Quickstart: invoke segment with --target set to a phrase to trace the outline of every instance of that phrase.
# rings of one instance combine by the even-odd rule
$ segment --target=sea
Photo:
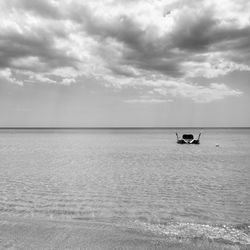
[[[0,129],[0,217],[23,218],[62,221],[72,221],[120,225],[139,232],[145,232],[149,234],[158,234],[169,239],[206,239],[231,245],[250,247],[250,129],[230,128],[212,128],[130,129]],[[200,145],[181,145],[176,143],[176,131],[180,136],[184,133],[192,133],[196,138],[201,131]]]

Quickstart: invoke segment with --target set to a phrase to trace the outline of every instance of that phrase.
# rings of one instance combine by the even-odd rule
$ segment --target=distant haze
[[[0,2],[0,127],[17,126],[109,127],[130,126],[149,127],[156,126],[250,126],[249,106],[250,102],[250,2],[246,0],[195,0],[144,0],[94,0],[72,0],[68,1],[50,0],[9,0]]]

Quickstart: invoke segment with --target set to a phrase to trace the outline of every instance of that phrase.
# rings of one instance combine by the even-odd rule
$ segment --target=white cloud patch
[[[200,103],[207,103],[218,100],[224,99],[225,97],[232,96],[239,96],[243,93],[241,91],[232,89],[228,87],[224,84],[212,83],[208,86],[200,86],[192,84],[183,83],[179,83],[176,87],[172,88],[164,87],[165,86],[154,88],[154,92],[159,94],[163,96],[171,96],[182,97],[191,99],[195,102]]]
[[[150,99],[142,98],[140,99],[132,99],[126,100],[123,102],[128,103],[132,103],[130,104],[137,103],[147,104],[154,103],[161,103],[172,102],[172,100],[171,99],[167,100],[163,99]]]
[[[222,99],[229,96],[239,96],[242,92],[223,84],[212,83],[206,87],[198,83],[194,84],[191,78],[200,77],[211,79],[216,78],[234,71],[250,71],[250,22],[249,18],[250,8],[250,2],[242,0],[224,0],[220,1],[210,0],[173,0],[169,1],[159,0],[131,1],[98,0],[94,1],[88,0],[83,1],[77,0],[64,1],[54,0],[10,0],[0,2],[0,78],[12,83],[35,82],[69,85],[75,83],[80,83],[81,76],[98,81],[106,86],[121,88],[128,86],[138,87],[152,90],[154,94],[160,94],[171,98],[179,96],[191,99],[196,102],[208,102]],[[153,96],[150,100],[162,100]],[[139,98],[134,100],[145,101]]]
[[[73,78],[64,78],[61,83],[61,84],[66,85],[71,85],[71,84],[76,82],[77,81]]]
[[[23,84],[23,82],[15,78],[12,73],[10,69],[8,68],[0,70],[0,81],[3,81],[9,83],[16,84],[22,86]]]

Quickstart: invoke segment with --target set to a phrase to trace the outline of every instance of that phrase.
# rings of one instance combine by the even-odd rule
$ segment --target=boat
[[[196,138],[195,140],[193,134],[183,134],[181,139],[179,138],[178,133],[176,133],[177,139],[177,143],[180,144],[200,144],[200,139],[201,133],[199,133],[197,140]]]

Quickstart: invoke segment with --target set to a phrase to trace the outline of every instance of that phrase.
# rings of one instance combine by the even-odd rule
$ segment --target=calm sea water
[[[164,234],[168,237],[205,237],[215,240],[224,240],[233,244],[250,244],[250,129],[202,129],[201,145],[182,145],[176,144],[175,129],[119,130],[111,130],[1,130],[0,135],[0,216],[39,218],[51,220],[84,220],[118,224],[139,230],[143,230],[154,233]],[[190,132],[198,135],[199,130],[192,129],[188,130],[178,129],[178,133]]]

